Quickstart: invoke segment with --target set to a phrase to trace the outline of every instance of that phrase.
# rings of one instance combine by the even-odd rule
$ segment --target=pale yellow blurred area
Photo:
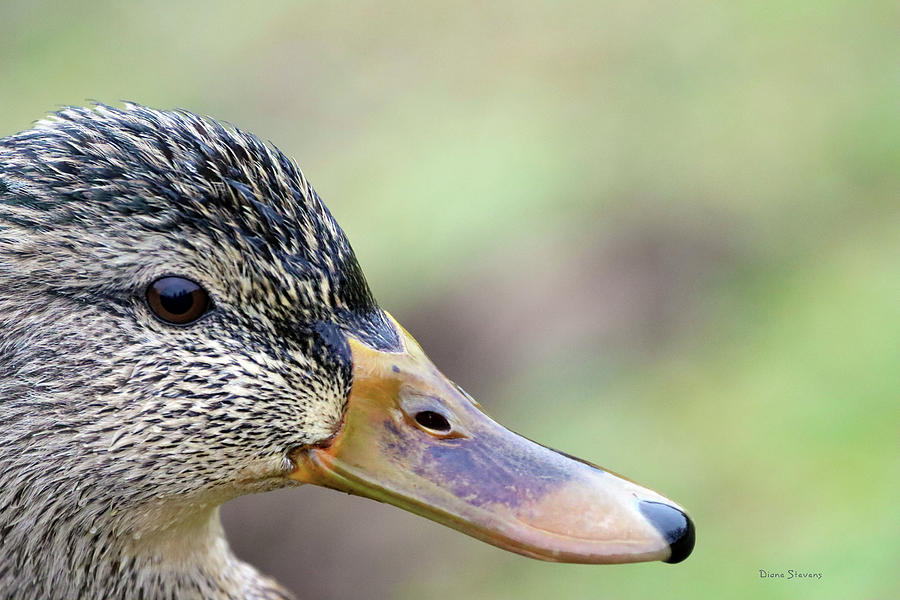
[[[242,498],[223,507],[224,520],[234,551],[305,598],[545,600],[680,598],[888,599],[898,597],[900,368],[900,13],[895,2],[263,2],[6,2],[0,5],[0,135],[9,135],[62,105],[131,100],[161,108],[184,108],[219,118],[271,141],[298,161],[348,234],[377,298],[421,343],[434,361],[500,421],[524,435],[627,475],[688,507],[698,529],[695,553],[679,565],[572,566],[542,563],[511,555],[390,507],[313,488]],[[760,570],[822,572],[818,580],[761,578]]]

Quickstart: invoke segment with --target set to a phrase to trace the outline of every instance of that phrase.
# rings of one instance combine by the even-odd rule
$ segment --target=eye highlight
[[[163,277],[155,281],[148,286],[146,293],[146,300],[152,312],[161,319],[170,323],[182,325],[194,322],[207,312],[211,304],[208,293],[196,283],[188,279],[180,277]]]

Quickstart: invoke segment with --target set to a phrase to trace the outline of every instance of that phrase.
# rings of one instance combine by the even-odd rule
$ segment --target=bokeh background
[[[347,232],[379,300],[414,333],[442,370],[472,393],[499,420],[523,434],[641,480],[687,506],[697,525],[698,546],[687,563],[602,567],[554,565],[513,556],[390,507],[312,487],[239,499],[222,508],[234,550],[308,599],[416,599],[897,598],[900,555],[898,428],[900,424],[900,76],[896,2],[735,1],[731,2],[419,2],[5,2],[0,5],[0,135],[13,134],[60,105],[127,100],[214,115],[270,140],[298,160]],[[759,570],[822,572],[821,581],[760,579]]]

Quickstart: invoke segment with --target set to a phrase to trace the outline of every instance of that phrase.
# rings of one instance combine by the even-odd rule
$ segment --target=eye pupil
[[[190,311],[194,303],[194,299],[190,292],[186,289],[179,289],[170,288],[161,292],[160,297],[160,301],[163,308],[171,314],[180,315],[184,314]]]
[[[153,282],[147,289],[147,301],[150,308],[156,316],[168,322],[179,324],[185,324],[196,320],[206,312],[210,304],[209,296],[206,291],[197,284],[189,279],[178,277],[163,277]]]
[[[422,411],[415,414],[415,419],[419,424],[428,429],[444,432],[449,431],[451,428],[450,424],[444,416],[439,413],[432,411]]]

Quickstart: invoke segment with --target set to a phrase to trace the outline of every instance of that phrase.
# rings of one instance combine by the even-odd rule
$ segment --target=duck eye
[[[163,277],[151,283],[146,292],[146,296],[149,307],[156,316],[165,321],[176,324],[187,324],[196,320],[206,312],[210,305],[210,300],[206,291],[193,281],[179,277]]]
[[[415,414],[415,419],[422,427],[436,431],[443,432],[450,431],[451,427],[446,417],[434,411],[422,411]]]

